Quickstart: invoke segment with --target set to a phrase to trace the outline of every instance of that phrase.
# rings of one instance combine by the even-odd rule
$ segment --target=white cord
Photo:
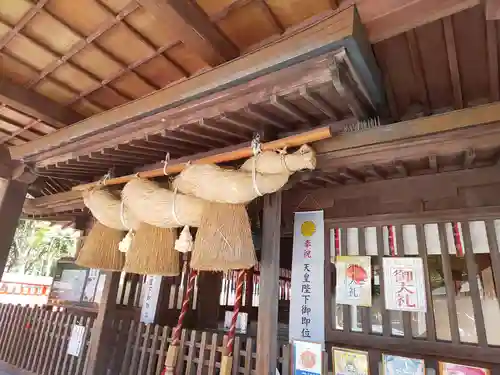
[[[287,149],[285,146],[283,149],[279,150],[278,151],[280,155],[281,161],[282,164],[286,171],[290,174],[292,174],[292,172],[288,166],[286,162]]]
[[[121,202],[120,209],[120,217],[122,225],[127,229],[128,229],[125,219],[124,211],[125,207],[123,199]]]
[[[168,175],[167,170],[168,164],[170,160],[170,153],[167,153],[164,160],[162,161],[163,165],[163,172],[166,177]]]
[[[263,195],[259,189],[257,183],[257,177],[256,164],[258,155],[261,153],[260,135],[256,134],[253,139],[251,143],[252,153],[253,151],[253,159],[252,178],[252,182],[254,190],[258,196],[262,196]]]
[[[177,225],[182,226],[182,225],[177,216],[176,213],[175,205],[177,192],[177,188],[174,189],[174,194],[172,206],[172,215],[177,224]]]

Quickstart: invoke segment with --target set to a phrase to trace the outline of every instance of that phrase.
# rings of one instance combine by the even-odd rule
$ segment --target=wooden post
[[[281,206],[282,198],[281,191],[264,197],[263,234],[263,240],[261,252],[261,289],[258,320],[256,373],[260,375],[275,375],[277,362],[278,350],[277,334],[278,326],[278,309],[279,291],[278,286],[280,263]]]
[[[6,265],[11,246],[18,224],[27,192],[28,184],[20,181],[0,179],[0,280],[2,276]]]
[[[106,272],[106,278],[99,307],[99,311],[92,330],[90,343],[88,364],[86,372],[86,375],[104,375],[107,371],[107,359],[109,359],[109,349],[112,345],[111,341],[113,336],[112,325],[112,321],[114,317],[116,308],[116,301],[120,277],[120,272]]]

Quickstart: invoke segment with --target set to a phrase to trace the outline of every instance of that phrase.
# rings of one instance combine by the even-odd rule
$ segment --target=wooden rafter
[[[369,40],[374,43],[384,40],[417,27],[451,15],[466,9],[476,6],[480,4],[480,0],[427,0],[399,1],[397,7],[395,2],[391,0],[374,1],[370,0],[358,0],[356,2],[360,16],[367,29]]]
[[[209,18],[198,5],[194,2],[182,0],[137,0],[140,4],[167,26],[169,32],[174,31],[180,35],[182,41],[201,56],[208,64],[215,66],[225,61],[233,59],[239,55],[239,51],[215,25],[211,23]]]
[[[489,75],[490,95],[490,101],[496,101],[500,100],[500,87],[499,72],[498,49],[498,43],[496,21],[492,20],[493,21],[486,21],[487,30],[488,60]]]
[[[27,89],[9,80],[5,77],[2,77],[2,81],[0,87],[0,102],[11,107],[36,119],[42,121],[55,127],[60,128],[66,125],[75,123],[83,119],[83,117],[70,109],[63,107],[58,103],[36,92]]]
[[[406,33],[411,59],[413,71],[414,72],[415,82],[420,92],[420,96],[425,115],[430,115],[430,107],[429,96],[427,90],[424,71],[422,66],[422,62],[420,50],[417,39],[417,36],[415,30],[411,30]]]
[[[500,2],[496,0],[486,0],[486,19],[489,20],[500,20]]]
[[[455,109],[460,109],[464,107],[460,75],[458,63],[455,39],[452,20],[450,16],[443,19],[445,39],[448,58],[449,68],[451,76],[454,100],[454,105]]]

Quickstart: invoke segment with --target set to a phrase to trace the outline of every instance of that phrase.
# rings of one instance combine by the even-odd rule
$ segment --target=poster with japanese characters
[[[290,342],[296,341],[309,341],[320,343],[324,349],[325,338],[324,295],[324,264],[325,260],[324,237],[324,226],[323,211],[316,211],[312,212],[295,212],[292,269],[292,276],[290,310],[289,333]]]
[[[383,363],[384,375],[425,375],[425,364],[424,360],[393,355],[387,354],[383,354]]]
[[[344,349],[333,348],[334,375],[368,375],[368,370],[369,366],[368,361],[368,353],[363,351],[350,350]]]
[[[299,341],[295,341],[292,343],[293,351],[293,375],[322,375],[322,358],[323,356],[322,345],[318,343]]]
[[[443,362],[439,362],[439,369],[440,375],[490,375],[490,370],[483,368],[475,367],[466,365],[458,364]]]
[[[150,324],[154,323],[160,291],[162,279],[162,276],[156,275],[148,275],[144,284],[145,290],[144,289],[143,301],[141,309],[141,322],[143,323]]]
[[[385,297],[386,309],[393,310],[416,312],[426,312],[427,307],[426,303],[425,284],[423,268],[423,262],[421,258],[407,257],[385,257],[383,260],[383,266],[385,289]]]
[[[336,256],[336,300],[337,304],[342,304],[354,306],[371,306],[372,302],[371,281],[371,260],[369,256]]]

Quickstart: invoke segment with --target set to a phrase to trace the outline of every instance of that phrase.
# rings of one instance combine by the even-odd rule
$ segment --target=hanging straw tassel
[[[169,228],[159,228],[145,223],[141,223],[138,230],[134,234],[131,246],[126,255],[124,270],[126,272],[151,275],[174,276],[179,275],[179,254],[174,249],[174,244],[176,236],[175,229]]]
[[[250,221],[244,204],[235,204],[208,202],[204,210],[200,226],[197,232],[191,262],[191,267],[198,270],[219,271],[227,271],[233,269],[247,269],[253,267],[257,262],[250,225]]]
[[[221,364],[221,368],[220,375],[230,375],[232,370],[233,356],[233,351],[234,341],[236,330],[237,321],[241,305],[242,298],[242,294],[246,270],[240,270],[237,278],[236,297],[230,329],[228,335],[228,339],[227,344],[222,357]]]
[[[123,237],[124,232],[116,229],[109,228],[97,221],[96,222],[86,239],[75,263],[80,266],[105,270],[116,271],[121,271],[124,264],[124,255],[118,249],[119,244]]]
[[[188,280],[186,292],[185,293],[181,310],[178,320],[178,322],[172,333],[172,342],[168,349],[165,362],[165,367],[161,375],[174,375],[174,371],[176,366],[180,348],[179,349],[179,345],[183,323],[183,321],[188,310],[191,296],[193,291],[196,278],[199,273],[195,270],[191,269]],[[185,268],[187,268],[187,260],[185,263]]]

